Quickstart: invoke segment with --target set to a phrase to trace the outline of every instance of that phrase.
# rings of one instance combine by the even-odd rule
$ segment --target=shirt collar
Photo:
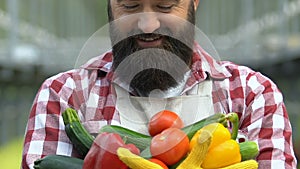
[[[227,78],[231,76],[231,74],[224,65],[222,65],[220,61],[216,60],[202,48],[199,44],[195,43],[194,48],[194,52],[192,68],[191,68],[193,73],[194,72],[203,75],[200,77],[205,77],[205,74],[209,73],[210,78],[215,79],[223,79]]]
[[[113,55],[111,49],[103,54],[95,57],[91,59],[81,66],[81,68],[89,70],[95,70],[102,71],[107,73],[111,72],[112,66]]]

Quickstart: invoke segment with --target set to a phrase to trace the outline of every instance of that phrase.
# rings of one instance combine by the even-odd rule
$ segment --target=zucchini
[[[129,143],[133,144],[142,151],[143,150],[150,146],[151,141],[152,137],[147,135],[142,134],[137,132],[120,126],[114,125],[105,125],[107,126],[103,126],[100,130],[99,133],[107,132],[110,133],[116,133],[120,135],[124,142],[124,143],[129,144]]]
[[[72,143],[74,148],[77,150],[78,154],[82,156],[82,158],[84,158],[88,152],[93,143],[94,139],[94,137],[85,129],[81,123],[77,113],[76,110],[75,110],[71,108],[67,108],[62,114],[63,119],[65,126],[65,131],[68,137]]]
[[[257,143],[253,141],[247,141],[239,143],[240,148],[240,152],[242,159],[242,161],[253,159],[258,155],[259,151]]]
[[[48,155],[44,157],[36,160],[35,162],[34,160],[34,164],[33,168],[36,169],[69,169],[67,168],[74,169],[82,169],[83,164],[83,160],[78,158],[62,155]]]

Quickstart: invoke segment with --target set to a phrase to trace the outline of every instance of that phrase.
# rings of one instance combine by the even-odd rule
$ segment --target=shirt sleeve
[[[69,84],[58,80],[54,79],[49,79],[45,81],[39,90],[36,96],[31,109],[26,129],[24,143],[22,158],[22,165],[21,163],[23,169],[33,169],[33,164],[36,159],[41,158],[47,155],[52,154],[57,154],[71,156],[76,156],[76,152],[73,152],[73,148],[64,130],[64,125],[63,120],[61,114],[67,107],[72,107],[72,87],[67,85]]]
[[[260,153],[257,157],[259,164],[259,168],[263,169],[267,168],[272,169],[279,169],[283,168],[287,169],[292,168],[296,168],[296,158],[293,150],[292,135],[292,130],[287,111],[283,101],[283,97],[282,94],[274,83],[269,79],[259,73],[254,73],[247,77],[246,99],[245,101],[246,107],[242,121],[241,128],[247,131],[249,139],[257,142],[258,144]]]

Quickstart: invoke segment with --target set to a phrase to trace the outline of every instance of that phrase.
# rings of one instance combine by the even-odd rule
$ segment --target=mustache
[[[166,28],[160,28],[150,33],[145,33],[139,29],[134,29],[128,33],[128,36],[134,36],[132,37],[141,36],[158,36],[156,35],[165,36],[174,36],[171,34],[173,34],[170,29]]]
[[[154,33],[144,33],[142,34],[138,34],[133,36],[133,38],[142,39],[146,39],[151,38],[155,39],[165,36],[165,35]]]
[[[183,42],[182,41],[172,37],[173,36],[169,36],[170,32],[167,30],[160,29],[152,33],[143,33],[139,31],[131,31],[129,34],[133,35],[128,37],[124,39],[123,39],[114,45],[113,46],[113,53],[115,57],[113,65],[113,67],[114,71],[117,67],[127,56],[144,49],[138,45],[136,39],[161,38],[163,39],[163,43],[159,46],[155,47],[155,48],[164,50],[172,53],[178,56],[186,62],[186,64],[190,64],[190,60],[186,60],[187,56],[191,55],[193,46],[193,41],[190,40],[188,36],[183,36],[181,39],[185,38],[189,40],[188,44]],[[165,32],[162,35],[161,32]]]
[[[138,29],[131,30],[131,31],[126,34],[120,34],[119,30],[113,26],[111,24],[111,28],[110,30],[112,46],[114,46],[118,44],[123,41],[127,41],[142,38],[150,38],[167,37],[171,37],[175,39],[179,39],[179,37],[175,37],[172,33],[168,28],[162,28],[158,29],[151,33],[145,33]]]

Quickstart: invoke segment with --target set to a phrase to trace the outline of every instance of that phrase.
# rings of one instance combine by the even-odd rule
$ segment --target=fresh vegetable
[[[207,169],[214,168],[218,168],[222,167],[241,162],[241,156],[240,152],[239,145],[236,141],[232,139],[231,140],[232,136],[228,129],[223,126],[222,124],[218,123],[211,123],[198,130],[191,140],[190,145],[190,151],[192,150],[194,145],[197,145],[197,140],[200,135],[204,132],[206,133],[210,133],[211,137],[211,141],[210,145],[208,149],[208,152],[202,164],[202,167]],[[231,114],[230,116],[226,116],[226,118],[229,117],[231,121],[238,117]],[[232,132],[235,136],[236,131],[231,130],[233,131]],[[238,125],[238,121],[236,122],[236,120],[234,125]],[[237,130],[237,127],[233,129]]]
[[[226,167],[220,168],[221,169],[257,169],[258,167],[258,163],[254,160],[247,160],[245,161],[231,165]]]
[[[143,158],[129,151],[128,149],[120,147],[117,151],[117,154],[120,160],[124,163],[131,169],[164,169],[164,168],[160,166],[160,165]]]
[[[217,113],[201,120],[190,125],[186,126],[183,128],[182,129],[187,135],[189,139],[193,139],[192,138],[197,131],[207,125],[213,123],[220,123],[224,125],[228,124],[227,123],[226,115],[225,114]]]
[[[195,145],[191,151],[178,166],[175,167],[171,166],[171,168],[182,169],[204,169],[201,167],[207,154],[212,140],[212,136],[210,132],[206,131],[204,131],[198,136],[197,141]],[[120,159],[131,168],[134,169],[141,169],[139,168],[148,169],[161,169],[163,168],[159,166],[152,162],[132,153],[128,150],[124,148],[119,148],[117,152]],[[241,162],[230,165],[218,169],[257,169],[258,167],[258,163],[254,160],[248,160]],[[226,157],[226,154],[223,156]]]
[[[71,157],[62,155],[48,155],[44,157],[35,161],[34,164],[33,168],[36,169],[68,169],[66,168],[75,169],[82,169],[83,164],[83,160],[78,158]]]
[[[150,146],[149,146],[143,150],[140,154],[141,157],[149,159],[153,157],[152,156],[150,150]]]
[[[219,168],[227,166],[241,162],[241,155],[239,149],[239,145],[235,140],[229,139],[219,144],[214,147],[209,147],[208,153],[207,153],[205,158],[202,164],[202,167],[206,169],[212,169]]]
[[[215,147],[215,145],[218,145],[218,142],[222,142],[222,140],[232,140],[230,141],[234,146],[234,151],[227,150],[231,152],[230,153],[222,156],[218,158],[221,158],[226,160],[227,158],[232,156],[230,154],[239,153],[237,151],[236,144],[231,138],[229,131],[221,124],[216,123],[212,123],[199,130],[193,137],[190,142],[190,152],[197,143],[197,140],[199,136],[203,131],[206,127],[211,129],[215,128],[211,134],[212,134],[212,139],[210,147]],[[253,141],[245,141],[247,142],[238,143],[239,145],[241,160],[242,161],[253,159],[257,156],[259,152],[257,144]],[[178,162],[178,164],[170,166],[170,168],[174,169],[182,162]],[[215,160],[218,159],[214,157],[211,161]],[[232,155],[236,157],[240,155]],[[230,147],[226,147],[225,150],[226,148],[228,149]],[[226,144],[223,145],[226,146]],[[212,156],[212,154],[209,155]]]
[[[159,160],[155,158],[152,158],[148,160],[159,165],[164,169],[168,169],[168,166],[160,160]]]
[[[74,147],[80,155],[81,155],[83,159],[88,152],[93,142],[94,138],[82,125],[79,118],[77,113],[76,110],[75,110],[71,108],[67,108],[62,114],[63,119],[65,126],[65,131],[68,137],[72,143]]]
[[[150,147],[150,151],[152,155],[152,157],[156,158],[162,161],[166,164],[168,165],[172,165],[178,162],[182,158],[186,155],[189,150],[189,140],[186,134],[181,130],[177,128],[169,128],[167,129],[153,137],[151,143]]]
[[[239,118],[237,114],[232,112],[233,113],[229,113],[226,115],[226,119],[230,121],[232,125],[231,139],[236,140],[238,134],[239,122]]]
[[[205,131],[203,131],[198,137],[195,145],[184,161],[180,163],[180,165],[175,169],[204,169],[202,168],[208,169],[202,166],[206,157],[209,152],[210,145],[212,140],[211,136],[212,138],[211,132]],[[254,160],[248,160],[241,162],[237,163],[227,166],[219,168],[220,169],[257,169],[258,167],[258,163]],[[230,156],[226,154],[222,157]],[[216,163],[218,159],[215,159]],[[229,139],[233,141],[235,140]]]
[[[253,159],[258,155],[259,151],[257,143],[253,141],[244,141],[246,142],[239,143],[241,158],[242,156],[242,161]]]
[[[181,130],[185,132],[189,139],[190,140],[191,140],[195,133],[200,129],[209,124],[214,123],[220,123],[224,125],[225,126],[227,126],[227,121],[226,117],[229,116],[224,114],[218,113],[216,114],[214,114],[201,120],[189,125],[182,128]],[[148,147],[151,145],[143,145],[147,147],[141,152],[141,156],[145,158],[151,158],[150,148]],[[151,142],[151,137],[148,137],[149,141]],[[133,142],[131,143],[135,144],[133,139]],[[148,143],[146,140],[145,143]]]
[[[182,128],[184,125],[183,121],[181,119],[176,113],[169,110],[163,110],[153,115],[155,116],[152,116],[148,124],[148,130],[150,135],[153,136],[157,135],[158,134],[164,130],[168,128]]]
[[[223,140],[229,140],[231,137],[231,135],[228,129],[223,126],[222,124],[218,123],[212,123],[205,126],[197,132],[196,133],[193,137],[190,142],[190,152],[196,143],[197,145],[197,140],[199,136],[203,131],[207,131],[211,132],[212,136],[212,140],[210,146],[211,147],[215,147],[221,143],[225,141]]]
[[[125,143],[127,144],[131,143],[137,146],[141,151],[148,147],[149,147],[152,138],[150,136],[142,134],[126,128],[120,126],[112,125],[105,125],[107,126],[104,126],[100,129],[99,133],[107,132],[112,133],[116,133],[120,135]]]
[[[140,152],[138,148],[135,145],[131,144],[125,144],[122,139],[121,136],[115,133],[102,133],[98,135],[93,143],[91,148],[84,160],[83,169],[128,169],[127,165],[122,162],[119,158],[117,154],[117,148],[122,147],[126,148],[135,154],[139,154]]]
[[[211,133],[207,132],[208,131],[204,131],[201,133],[202,134],[197,136],[196,143],[193,148],[184,161],[180,163],[180,165],[175,169],[202,169],[201,166],[204,159],[208,151],[208,149],[211,143]]]
[[[141,151],[142,156],[146,158],[150,158],[151,157],[150,148],[151,139],[152,139],[150,136],[139,133],[132,130],[127,129],[123,127],[114,125],[106,125],[101,128],[99,133],[107,132],[112,133],[116,133],[120,135],[126,144],[127,143],[131,143],[137,146],[142,152]],[[190,140],[194,134],[201,128],[208,124],[213,123],[222,123],[224,126],[227,123],[225,114],[221,114],[219,113],[210,116],[192,124],[182,128],[181,130],[185,132]]]
[[[177,163],[167,167],[169,167],[169,169],[175,169],[185,160],[187,156],[184,157],[179,161]]]

